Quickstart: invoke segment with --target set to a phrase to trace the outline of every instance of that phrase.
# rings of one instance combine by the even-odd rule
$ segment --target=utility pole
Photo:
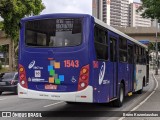
[[[155,75],[158,75],[158,34],[159,24],[157,18],[156,21],[156,62]]]

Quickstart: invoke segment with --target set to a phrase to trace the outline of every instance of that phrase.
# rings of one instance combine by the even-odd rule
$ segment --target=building
[[[143,12],[144,11],[138,12],[135,11],[141,6],[141,3],[138,3],[134,2],[130,4],[131,14],[130,12],[131,15],[130,20],[131,18],[131,23],[130,27],[151,27],[152,25],[151,19],[145,18],[144,19],[141,15]]]
[[[130,18],[129,3],[130,3],[129,0],[111,0],[111,5],[110,9],[111,13],[110,11],[111,17],[111,26],[115,27],[114,26],[124,27],[128,27],[130,22],[129,23],[130,19],[128,18]]]
[[[92,5],[93,7],[92,12],[93,16],[103,21],[109,25],[114,26],[112,27],[117,27],[117,26],[121,27],[125,27],[130,25],[130,2],[132,2],[132,0],[93,0],[93,5]]]
[[[109,25],[110,25],[110,0],[92,0],[92,12],[93,16],[101,20]]]

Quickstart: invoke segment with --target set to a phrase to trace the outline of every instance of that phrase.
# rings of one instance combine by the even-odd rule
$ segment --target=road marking
[[[3,98],[1,99],[0,100],[1,101],[6,99],[8,98]]]
[[[155,91],[151,91],[153,92],[145,99],[135,107],[131,110],[132,112],[136,110],[142,105],[154,94],[156,89],[157,89],[159,85],[158,86],[158,82],[153,73],[152,74],[152,75],[154,79],[156,82],[156,86],[154,90]],[[122,120],[127,117],[122,117],[119,119],[117,120]],[[129,112],[128,111],[128,113],[129,113]]]
[[[60,102],[59,102],[51,104],[44,106],[42,107],[48,107],[53,106],[64,102],[62,101]]]
[[[152,74],[156,82],[156,89],[155,87],[154,92],[158,87],[159,86],[158,82],[153,73]]]

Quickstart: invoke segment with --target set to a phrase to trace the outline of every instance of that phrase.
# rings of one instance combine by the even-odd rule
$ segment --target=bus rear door
[[[134,81],[134,75],[133,77],[134,74],[134,70],[133,72],[134,68],[134,63],[133,65],[134,61],[134,57],[132,56],[134,56],[133,51],[134,53],[133,48],[133,47],[130,43],[128,46],[128,63],[127,67],[128,75],[128,92],[131,92],[133,89],[133,81],[134,83],[133,79]]]
[[[117,83],[118,83],[117,79],[118,75],[118,71],[116,70],[118,70],[117,55],[118,57],[117,52],[117,44],[118,36],[110,32],[109,33],[109,38],[108,36],[110,43],[110,50],[109,48],[110,52],[110,66],[109,64],[110,68],[110,74],[111,72],[110,77],[110,90],[109,88],[110,92],[109,93],[110,99],[115,98],[117,95]]]

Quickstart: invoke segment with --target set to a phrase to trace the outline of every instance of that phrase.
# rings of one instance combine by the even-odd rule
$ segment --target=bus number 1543
[[[68,68],[73,67],[74,68],[78,68],[79,66],[79,60],[64,60],[64,66]]]

